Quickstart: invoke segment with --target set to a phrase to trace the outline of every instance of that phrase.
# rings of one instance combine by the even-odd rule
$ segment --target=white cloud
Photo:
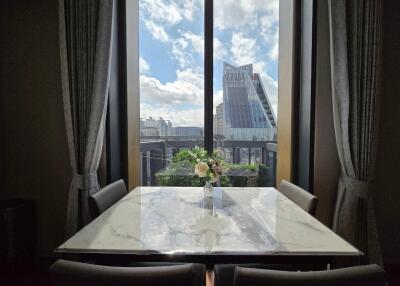
[[[224,45],[218,38],[214,37],[214,44],[213,42],[214,48],[213,46],[214,54],[214,59],[224,59],[227,55],[227,51],[224,46]]]
[[[264,11],[265,11],[272,23],[275,23],[279,21],[279,0],[267,0],[269,1],[261,0],[256,0],[257,4],[256,6],[259,10],[260,8]]]
[[[165,107],[156,107],[152,105],[144,103],[141,103],[140,108],[140,115],[142,118],[146,118],[150,117],[157,118],[161,117],[166,120],[170,120],[173,124],[173,126],[191,126],[204,127],[203,119],[204,121],[204,108],[196,108],[181,110],[177,110]]]
[[[262,26],[261,24],[261,29],[260,34],[269,48],[268,55],[271,59],[276,61],[278,59],[279,45],[279,24],[277,20],[270,21],[269,17],[266,16],[260,20],[262,23],[265,22]],[[264,18],[268,18],[265,21]]]
[[[204,54],[204,38],[202,35],[198,35],[191,32],[186,32],[182,34],[184,38],[185,39],[190,42],[192,47],[193,47],[194,51],[200,54]]]
[[[273,43],[272,47],[270,51],[270,55],[271,59],[276,60],[278,60],[279,50],[279,28],[277,25],[277,27],[274,34]]]
[[[260,17],[259,21],[260,33],[264,39],[266,43],[269,48],[268,54],[271,60],[278,60],[279,35],[279,0],[266,1],[266,13]]]
[[[256,39],[247,37],[242,33],[240,32],[238,33],[233,33],[231,40],[231,46],[232,60],[235,65],[253,64],[254,70],[256,72],[262,72],[266,66],[265,62],[257,58],[260,49],[257,43]]]
[[[146,60],[141,57],[139,59],[139,68],[140,74],[144,74],[148,72],[150,70],[150,66]]]
[[[184,35],[183,36],[186,40],[190,42],[191,46],[195,52],[204,56],[204,39],[203,35],[198,35],[191,32],[186,32],[182,34]],[[223,44],[218,38],[214,37],[214,43],[213,41],[214,49],[214,59],[220,59],[226,56],[227,52]]]
[[[196,3],[191,0],[176,1],[148,0],[142,0],[140,3],[140,7],[143,17],[149,18],[154,21],[155,21],[169,25],[174,25],[184,20],[192,21],[196,8]]]
[[[279,5],[279,0],[220,0],[215,2],[214,17],[215,26],[220,30],[229,29],[234,29],[234,33],[239,34],[240,32],[244,35],[255,34],[261,36],[257,36],[257,41],[261,41],[263,39],[268,48],[264,52],[271,60],[277,60],[278,58]],[[261,68],[266,65],[259,61],[256,65]]]
[[[166,31],[170,27],[180,23],[182,20],[192,21],[194,15],[199,8],[200,1],[196,0],[177,0],[173,1],[169,0],[142,0],[139,5],[140,11],[140,19],[155,39],[165,42],[169,41],[169,36]]]
[[[154,38],[165,43],[165,47],[170,55],[177,60],[180,68],[176,73],[176,80],[168,82],[163,82],[147,73],[150,67],[144,59],[140,58],[140,79],[142,103],[141,102],[142,116],[162,117],[171,120],[179,125],[188,125],[203,126],[203,102],[204,82],[201,62],[199,56],[204,56],[204,36],[187,30],[183,31],[178,29],[184,27],[177,24],[193,20],[196,13],[202,9],[204,4],[203,0],[141,0],[140,5],[141,20]],[[278,85],[265,71],[267,65],[274,64],[271,60],[276,61],[278,57],[278,42],[279,0],[215,0],[214,5],[214,21],[216,29],[232,29],[216,36],[223,35],[227,32],[232,32],[231,41],[222,43],[218,38],[214,38],[214,60],[229,60],[236,65],[253,64],[254,72],[260,73],[265,87],[269,95],[271,103],[276,113]],[[214,109],[222,100],[222,90],[214,91]],[[190,109],[182,110],[188,106],[176,106],[179,104],[190,104]],[[192,108],[194,104],[200,108]]]
[[[258,28],[258,18],[262,15],[267,15],[271,22],[277,21],[279,17],[279,0],[219,0],[214,2],[214,20],[215,26],[219,29],[227,29],[231,28],[238,29],[246,27],[247,31],[250,28]]]
[[[203,35],[199,35],[189,31],[185,32],[180,32],[182,36],[172,41],[172,53],[182,68],[192,67],[196,65],[195,54],[197,54],[204,58],[204,39]],[[227,52],[224,46],[218,38],[214,37],[214,59],[222,59],[227,56]]]
[[[263,85],[266,90],[269,99],[272,106],[274,110],[275,114],[277,114],[278,98],[278,83],[271,77],[268,74],[262,73],[260,74]]]
[[[159,40],[162,42],[166,42],[169,40],[169,36],[168,35],[165,31],[163,27],[157,24],[156,24],[152,21],[145,21],[145,25],[146,27],[155,39]]]
[[[204,91],[204,82],[202,74],[196,73],[189,69],[181,71],[177,71],[177,79],[173,82],[162,83],[156,78],[143,75],[140,76],[140,89],[142,101],[149,102],[154,102],[155,104],[164,106],[168,105],[172,106],[178,104],[190,103],[191,104],[202,104]]]
[[[270,58],[274,60],[278,60],[279,52],[279,45],[278,40],[272,47],[270,50],[269,55]]]
[[[256,22],[256,16],[253,12],[254,10],[252,4],[253,1],[235,0],[226,0],[222,1],[220,0],[214,2],[214,23],[217,29],[237,28],[241,27],[245,25],[254,25]]]
[[[191,63],[192,58],[191,54],[185,51],[188,45],[188,41],[183,37],[179,38],[172,41],[172,53],[182,69],[189,65],[190,61]]]
[[[261,29],[263,30],[267,30],[272,28],[274,23],[274,18],[269,15],[265,15],[261,17],[260,16],[259,22],[260,20]]]

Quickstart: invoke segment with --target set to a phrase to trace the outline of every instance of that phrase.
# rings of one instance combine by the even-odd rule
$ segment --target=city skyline
[[[253,74],[253,64],[251,63],[245,65],[240,67],[235,67],[229,63],[223,62],[222,64],[225,66],[229,66],[233,68],[240,69],[248,69],[250,66],[250,70],[247,70],[247,73],[251,74],[251,80],[255,85],[256,83],[254,82],[258,82],[259,87],[255,89],[261,89],[265,96],[265,100],[268,101],[264,104],[267,105],[270,110],[269,112],[272,114],[272,118],[269,120],[272,120],[274,125],[275,125],[276,121],[276,111],[272,108],[272,104],[270,102],[271,99],[269,94],[265,90],[263,81],[260,75],[260,73],[254,72]],[[153,119],[155,120],[160,119],[173,123],[173,119],[165,118],[161,115],[155,114],[150,114],[152,115],[145,114],[148,116],[140,116],[140,120]],[[213,114],[214,118],[218,113],[217,106],[223,104],[223,97],[224,89],[222,92],[221,100],[216,106],[214,101],[214,110]],[[189,127],[192,125],[176,125],[173,127]],[[224,76],[223,74],[222,79]]]
[[[214,122],[213,121],[214,136],[222,139],[237,140],[272,140],[276,138],[276,118],[270,102],[268,93],[266,92],[262,81],[258,73],[253,72],[253,64],[249,64],[237,67],[224,62],[223,77],[223,101],[215,107]],[[140,118],[140,128],[141,136],[147,137],[164,136],[173,136],[200,137],[203,133],[203,128],[196,126],[175,126],[171,120],[165,119],[161,116],[158,119],[151,116],[147,118]]]
[[[202,137],[204,131],[202,127],[192,126],[173,126],[173,123],[169,120],[164,120],[161,116],[158,120],[152,117],[144,118],[140,118],[140,137],[167,137],[171,136],[182,137]]]
[[[143,0],[139,1],[140,15],[139,35],[140,71],[141,115],[146,118],[150,116],[156,117],[161,116],[174,122],[175,126],[203,126],[204,102],[204,29],[204,1],[198,0]],[[215,1],[214,30],[214,109],[222,100],[222,80],[223,62],[226,61],[238,66],[249,63],[253,63],[255,69],[259,74],[269,95],[273,109],[276,114],[277,100],[277,91],[278,63],[277,59],[278,41],[279,1],[275,0],[255,1],[257,0],[242,1],[222,0]]]

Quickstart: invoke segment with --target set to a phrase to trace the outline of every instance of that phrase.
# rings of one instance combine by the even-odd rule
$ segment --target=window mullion
[[[205,0],[204,28],[204,147],[210,155],[213,151],[213,0]]]

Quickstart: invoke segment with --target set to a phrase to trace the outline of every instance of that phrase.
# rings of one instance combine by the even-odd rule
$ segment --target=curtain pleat
[[[112,28],[113,0],[59,0],[59,13],[60,47],[64,110],[72,172],[73,176],[70,189],[67,215],[66,236],[68,237],[75,233],[79,228],[90,221],[90,216],[87,199],[89,195],[98,191],[97,171],[100,159],[103,143],[109,84]]]
[[[380,89],[379,85],[381,53],[381,0],[329,0],[331,63],[334,123],[336,140],[342,171],[338,186],[338,191],[333,226],[335,231],[362,251],[365,255],[359,262],[364,263],[371,262],[382,264],[377,234],[372,195],[369,186],[374,174],[376,147],[377,122],[376,107]]]

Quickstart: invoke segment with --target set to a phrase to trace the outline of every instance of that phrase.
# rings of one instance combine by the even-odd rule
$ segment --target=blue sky
[[[140,23],[139,27],[140,39],[140,69],[141,117],[163,118],[171,121],[176,126],[203,126],[203,90],[204,82],[203,70],[204,0],[140,0]],[[216,0],[214,10],[214,107],[222,101],[222,67],[223,61],[236,65],[241,65],[253,63],[253,71],[261,74],[263,82],[275,110],[277,105],[278,51],[278,42],[279,0]]]

